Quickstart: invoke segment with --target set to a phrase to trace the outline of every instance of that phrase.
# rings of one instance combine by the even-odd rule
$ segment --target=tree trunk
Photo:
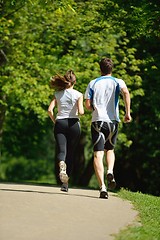
[[[92,157],[88,163],[81,176],[79,180],[79,185],[82,186],[87,187],[89,185],[90,179],[91,179],[93,174],[94,174],[93,159],[93,155]]]
[[[0,147],[2,143],[3,126],[4,122],[5,119],[6,107],[4,104],[0,104]],[[6,96],[5,95],[1,95],[0,97],[0,101],[3,102],[5,102],[6,98]]]

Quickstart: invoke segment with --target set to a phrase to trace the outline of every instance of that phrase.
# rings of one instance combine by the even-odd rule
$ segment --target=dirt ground
[[[128,201],[122,200],[114,193],[109,192],[109,199],[99,199],[99,192],[96,190],[88,190],[71,188],[68,193],[61,192],[59,187],[44,186],[16,184],[8,184],[0,183],[0,239],[3,240],[80,240],[114,240],[114,234],[116,234],[122,229],[131,224],[135,223],[138,213],[133,208],[132,204]]]

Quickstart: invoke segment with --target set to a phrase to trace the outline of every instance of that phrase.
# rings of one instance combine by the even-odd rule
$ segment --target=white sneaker
[[[66,172],[66,163],[64,161],[60,161],[59,165],[60,169],[60,171],[59,176],[62,183],[68,183],[68,176]]]
[[[98,198],[101,198],[108,199],[108,195],[107,191],[106,186],[102,186],[100,189],[100,197]]]
[[[108,187],[111,191],[112,190],[116,188],[116,184],[113,173],[108,173],[107,175]]]
[[[61,191],[66,192],[68,192],[68,183],[63,183],[61,186]]]

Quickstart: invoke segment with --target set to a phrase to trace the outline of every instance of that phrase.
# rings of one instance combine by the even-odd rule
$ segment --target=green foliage
[[[14,119],[14,121],[8,123],[6,120],[5,126],[5,130],[3,134],[3,141],[4,145],[2,149],[3,152],[7,152],[17,157],[24,155],[28,158],[35,159],[44,159],[47,157],[48,161],[52,161],[54,157],[54,147],[53,149],[54,143],[52,134],[52,129],[50,129],[49,125],[42,125],[34,114],[33,112],[27,113],[25,113],[25,111],[19,113],[17,113],[14,110],[10,111],[10,117]]]
[[[118,193],[119,196],[128,200],[132,202],[134,206],[139,213],[139,215],[137,221],[139,221],[139,225],[138,223],[134,225],[129,227],[125,230],[121,231],[121,233],[117,235],[116,240],[132,240],[136,239],[143,240],[143,239],[150,240],[150,239],[154,240],[158,240],[160,235],[160,231],[159,227],[160,223],[160,212],[159,208],[160,204],[160,198],[153,196],[148,195],[137,192],[137,193],[130,192],[123,189]]]
[[[17,109],[15,102],[19,102],[24,109],[34,111],[43,121],[46,117],[44,107],[47,106],[49,97],[51,93],[49,89],[48,82],[51,75],[59,72],[63,72],[69,68],[74,68],[78,77],[78,86],[79,90],[84,92],[88,82],[94,77],[100,74],[97,63],[102,56],[111,55],[121,70],[116,69],[123,78],[127,73],[127,71],[138,72],[138,66],[139,62],[136,62],[134,55],[135,50],[127,48],[127,41],[125,32],[118,32],[115,37],[115,33],[112,29],[112,25],[106,20],[102,19],[99,13],[103,8],[103,1],[100,3],[95,3],[90,6],[90,2],[82,3],[76,3],[72,2],[73,8],[70,4],[61,6],[61,8],[57,5],[46,5],[43,9],[41,5],[34,4],[34,7],[29,3],[15,13],[10,20],[13,26],[7,34],[1,34],[10,39],[9,49],[11,50],[6,54],[8,61],[2,73],[2,88],[3,94],[7,96],[9,102],[16,101],[11,105]],[[120,61],[125,61],[123,66],[119,65]],[[136,91],[136,96],[140,93]],[[7,45],[4,41],[4,46]],[[134,82],[137,82],[135,77]]]
[[[43,176],[50,175],[52,172],[50,168],[50,165],[47,164],[47,161],[43,160],[27,159],[23,157],[15,158],[13,157],[8,160],[7,164],[3,163],[2,168],[3,166],[3,176],[1,180],[14,181],[12,182],[26,181],[30,180],[30,181],[34,180],[34,181],[43,179]]]
[[[130,2],[116,0],[116,1],[120,9],[119,14],[120,12],[121,21],[119,21],[119,26],[126,30],[128,38],[130,41],[129,45],[137,49],[136,56],[137,59],[142,59],[139,66],[140,70],[140,74],[142,81],[140,81],[140,89],[131,88],[131,94],[138,92],[140,93],[136,96],[132,97],[132,112],[133,122],[128,126],[123,125],[122,132],[126,133],[128,138],[132,140],[132,145],[128,148],[124,147],[124,145],[117,146],[122,150],[118,151],[116,171],[120,186],[126,186],[135,191],[140,190],[143,192],[147,192],[155,195],[159,195],[159,187],[160,183],[158,171],[157,170],[160,166],[159,160],[160,156],[159,143],[159,133],[157,129],[159,122],[159,114],[160,110],[159,99],[160,82],[158,78],[160,73],[159,69],[160,65],[159,48],[159,19],[158,14],[160,7],[157,1],[128,1]],[[118,20],[114,18],[114,22]],[[122,178],[121,175],[126,176]]]
[[[159,166],[159,159],[160,155],[158,125],[160,119],[159,108],[159,65],[160,61],[159,52],[159,6],[157,1],[136,1],[104,0],[82,1],[66,0],[60,1],[46,0],[26,1],[2,0],[0,4],[0,118],[0,129],[1,151],[17,156],[23,156],[29,158],[35,158],[44,159],[44,151],[42,157],[38,153],[38,145],[43,150],[43,140],[46,146],[48,130],[52,125],[48,125],[47,109],[53,94],[49,87],[49,81],[51,76],[57,73],[63,74],[67,69],[73,69],[77,77],[76,89],[84,93],[88,82],[100,75],[98,61],[104,56],[108,56],[113,59],[115,66],[113,75],[124,79],[131,93],[132,103],[132,114],[133,120],[130,125],[120,124],[120,130],[116,151],[117,165],[115,169],[117,180],[122,187],[126,185],[131,189],[145,191],[155,194],[160,193],[155,183],[159,181],[157,170]],[[86,137],[87,144],[83,141],[85,149],[78,160],[83,162],[83,170],[91,158],[90,131],[90,124],[91,114],[87,110],[81,120],[82,132]],[[120,115],[123,120],[124,114],[124,103],[120,100]],[[48,159],[52,147],[46,147]],[[46,132],[46,139],[43,138],[44,132]],[[155,178],[155,182],[148,180]],[[1,140],[3,131],[3,141]],[[50,144],[52,142],[48,136]]]

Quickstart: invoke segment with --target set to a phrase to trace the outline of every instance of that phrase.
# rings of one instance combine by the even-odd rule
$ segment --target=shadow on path
[[[114,193],[109,192],[109,199],[99,199],[99,193],[97,190],[85,189],[70,188],[68,193],[61,192],[59,187],[55,186],[51,186],[22,184],[16,184],[0,183],[0,207],[1,211],[0,216],[0,239],[3,240],[78,240],[82,239],[85,240],[113,240],[115,235],[122,229],[127,226],[133,224],[136,218],[137,214],[130,202],[121,199]]]
[[[21,192],[32,193],[45,194],[58,195],[73,196],[89,198],[94,198],[98,199],[97,198],[96,196],[85,195],[79,194],[75,194],[62,192],[56,193],[58,192],[48,192],[44,191],[28,190],[24,190],[12,189],[6,188],[8,189],[3,188],[5,189],[0,189],[0,191],[16,192]],[[85,191],[84,189],[83,191]]]

